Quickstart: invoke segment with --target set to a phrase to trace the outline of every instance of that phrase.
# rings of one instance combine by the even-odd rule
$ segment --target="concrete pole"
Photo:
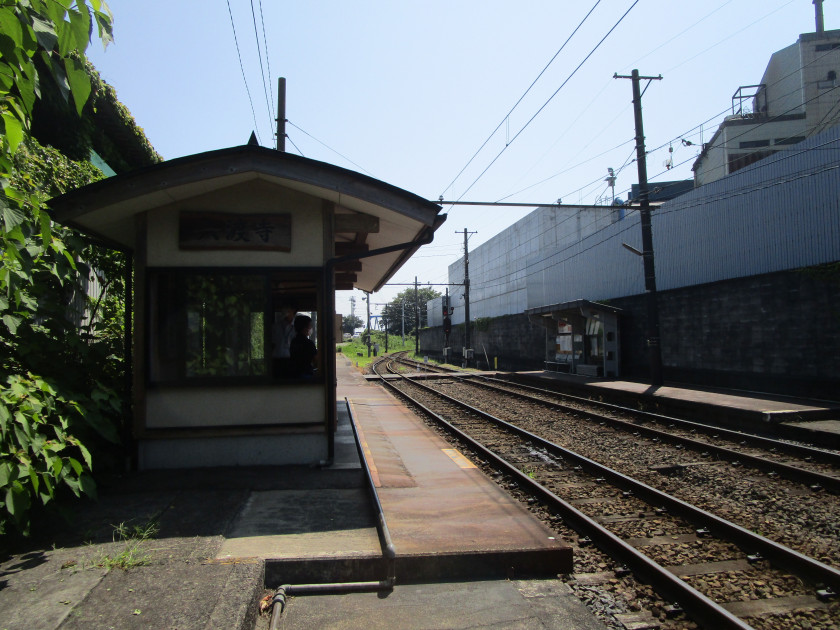
[[[415,358],[419,353],[419,308],[418,285],[418,280],[416,275],[415,277],[415,285],[414,289],[415,293]]]
[[[465,255],[464,259],[465,263],[464,280],[465,319],[465,349],[471,349],[470,328],[470,290],[469,267],[468,244],[468,232],[466,227],[463,231],[464,237],[464,247]],[[469,367],[470,363],[469,359],[465,357],[463,361],[465,367]]]
[[[638,70],[634,69],[629,77],[615,77],[619,78],[631,78],[635,119],[637,163],[639,182],[640,214],[642,233],[643,256],[647,310],[647,323],[646,332],[649,357],[651,384],[659,387],[663,382],[661,349],[658,313],[653,244],[646,164],[646,157],[641,102],[640,79],[661,80],[662,77],[640,77]]]
[[[286,79],[282,77],[278,79],[278,102],[277,135],[277,150],[285,153],[286,123]]]

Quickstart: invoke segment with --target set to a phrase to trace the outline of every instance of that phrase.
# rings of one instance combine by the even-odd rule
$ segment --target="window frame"
[[[313,283],[312,296],[317,312],[316,344],[319,350],[319,361],[323,364],[324,328],[323,303],[323,269],[316,267],[223,267],[217,266],[195,267],[167,266],[146,268],[144,325],[146,329],[144,349],[144,380],[146,389],[219,387],[274,387],[288,385],[317,384],[322,386],[325,381],[323,365],[316,377],[304,379],[276,379],[272,373],[272,333],[275,302],[272,281],[304,281]],[[181,351],[178,360],[178,377],[162,379],[153,379],[153,357],[160,330],[158,316],[164,306],[160,301],[156,286],[157,278],[167,274],[182,278],[189,276],[261,276],[265,301],[263,342],[266,371],[263,375],[233,376],[187,376],[185,371],[186,353]],[[176,324],[182,337],[186,334],[184,321]],[[184,337],[178,342],[186,342]]]

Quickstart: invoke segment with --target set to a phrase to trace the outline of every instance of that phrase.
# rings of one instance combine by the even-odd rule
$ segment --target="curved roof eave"
[[[123,202],[132,201],[132,212],[136,213],[161,204],[161,198],[182,188],[218,178],[221,188],[226,180],[249,172],[277,179],[281,183],[351,207],[354,200],[393,211],[426,226],[433,226],[441,209],[439,205],[404,190],[368,176],[330,164],[258,146],[245,145],[182,157],[96,182],[50,200],[49,205],[58,222],[84,226],[86,230],[96,233],[95,227],[81,220],[85,215]]]

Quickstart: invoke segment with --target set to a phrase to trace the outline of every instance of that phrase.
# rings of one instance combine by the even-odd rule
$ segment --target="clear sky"
[[[109,0],[115,19],[115,42],[105,50],[95,41],[88,54],[165,159],[244,144],[255,129],[262,146],[274,147],[277,77],[287,78],[287,150],[364,173],[429,199],[547,203],[594,203],[606,193],[607,167],[617,170],[616,196],[624,198],[637,179],[630,80],[613,80],[613,74],[663,75],[663,80],[651,82],[642,99],[650,181],[688,179],[701,141],[708,141],[724,116],[731,113],[733,93],[741,86],[759,84],[771,53],[795,43],[800,33],[815,31],[813,0],[711,0],[707,2],[670,0],[532,1],[472,0],[283,2],[271,0]],[[391,281],[395,283],[446,283],[448,266],[463,254],[463,228],[475,233],[468,242],[471,250],[528,213],[528,209],[444,206],[450,219],[437,231],[434,243],[421,249]],[[840,0],[824,1],[825,28],[840,28]],[[385,303],[406,286],[389,286],[373,296],[372,303]],[[338,292],[337,311],[348,315],[350,292]],[[556,53],[556,57],[520,103],[515,105]],[[363,303],[357,299],[356,314],[363,314]],[[669,154],[675,167],[666,172]]]

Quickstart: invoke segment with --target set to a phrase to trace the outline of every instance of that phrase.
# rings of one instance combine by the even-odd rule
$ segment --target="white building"
[[[695,185],[699,186],[715,181],[779,151],[787,150],[810,136],[823,131],[840,122],[840,30],[823,31],[818,24],[818,32],[801,34],[797,42],[773,54],[759,84],[739,87],[732,99],[732,114],[725,119],[709,142],[703,145],[703,150],[694,165]]]
[[[469,252],[470,278],[470,311],[471,319],[496,317],[513,313],[521,313],[527,308],[526,261],[540,252],[570,246],[622,218],[626,209],[611,206],[542,206],[504,231]],[[462,285],[450,287],[451,303],[455,310],[451,318],[453,324],[464,323],[464,290]],[[427,303],[428,326],[439,326],[443,324],[442,299],[438,298]],[[464,257],[449,266],[448,276],[450,285],[464,283]]]

